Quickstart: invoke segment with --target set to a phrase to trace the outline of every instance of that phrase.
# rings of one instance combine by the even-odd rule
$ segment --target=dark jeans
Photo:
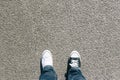
[[[44,68],[42,72],[41,71],[41,75],[39,79],[40,80],[57,80],[57,76],[55,71],[52,66],[47,66],[45,67]],[[68,73],[68,80],[86,80],[84,76],[82,74],[81,70],[77,68],[71,68],[69,72]]]

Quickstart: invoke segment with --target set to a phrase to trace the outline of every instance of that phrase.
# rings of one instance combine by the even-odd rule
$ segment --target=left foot
[[[52,66],[53,66],[53,62],[52,53],[48,50],[44,50],[42,54],[42,68],[44,68],[44,67],[49,65]]]

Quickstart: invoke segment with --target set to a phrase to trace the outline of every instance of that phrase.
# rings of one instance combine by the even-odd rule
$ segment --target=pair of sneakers
[[[71,68],[80,68],[81,66],[81,58],[80,54],[76,51],[72,51],[68,60],[67,69],[67,74],[68,72]],[[42,54],[41,67],[42,69],[41,68],[41,72],[42,70],[46,65],[47,67],[48,65],[53,67],[53,61],[52,54],[49,50],[45,50],[45,52],[44,50]]]

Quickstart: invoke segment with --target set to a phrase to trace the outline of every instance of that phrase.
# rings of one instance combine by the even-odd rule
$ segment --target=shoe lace
[[[79,64],[78,60],[72,60],[70,64],[68,64],[72,67],[79,67],[78,64]]]

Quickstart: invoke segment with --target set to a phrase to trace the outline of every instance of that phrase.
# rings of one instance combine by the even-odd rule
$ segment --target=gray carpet
[[[82,60],[82,71],[87,80],[120,80],[120,0],[0,0],[0,80],[38,80],[40,74],[39,65],[39,61],[43,50],[48,49],[53,53],[54,62],[54,66],[56,71],[58,75],[58,80],[64,80],[64,74],[66,71],[66,63],[71,51],[76,50],[81,54]]]

